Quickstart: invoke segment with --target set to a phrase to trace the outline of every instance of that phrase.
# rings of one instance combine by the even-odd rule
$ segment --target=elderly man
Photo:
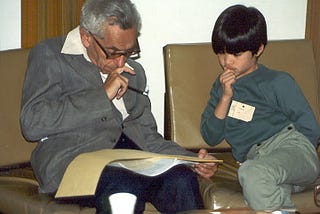
[[[79,154],[108,148],[118,148],[135,149],[166,154],[177,154],[193,156],[198,155],[185,150],[173,142],[164,140],[158,132],[151,110],[149,98],[141,93],[146,87],[146,77],[142,66],[132,59],[138,55],[140,51],[137,38],[141,27],[140,15],[133,4],[128,0],[87,0],[83,5],[79,27],[73,30],[65,37],[49,39],[38,44],[31,50],[23,91],[21,118],[21,125],[24,136],[28,141],[39,142],[31,157],[31,162],[42,193],[55,193],[68,164]],[[207,178],[211,177],[218,167],[214,164],[199,164],[192,170],[183,166],[178,166],[157,177],[145,177],[122,169],[111,167],[106,167],[101,176],[95,196],[95,205],[98,213],[110,213],[110,207],[108,198],[111,194],[119,192],[128,192],[138,196],[134,213],[142,213],[146,202],[151,202],[159,211],[167,213],[202,208],[203,206],[197,181],[197,174]],[[198,154],[200,158],[215,158],[208,154],[206,150],[201,149]]]

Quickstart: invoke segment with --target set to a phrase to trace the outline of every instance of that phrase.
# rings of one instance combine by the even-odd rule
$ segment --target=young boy
[[[267,44],[267,36],[266,23],[264,17],[256,8],[236,5],[228,8],[219,16],[215,24],[212,35],[212,47],[217,56],[223,71],[214,83],[210,93],[210,99],[202,115],[201,126],[201,133],[205,141],[212,146],[219,144],[225,138],[231,146],[234,157],[241,165],[238,171],[238,177],[243,190],[243,194],[248,205],[255,210],[273,211],[277,210],[296,209],[290,197],[292,192],[300,191],[307,185],[313,182],[319,174],[319,160],[315,149],[320,135],[319,126],[311,109],[301,90],[295,81],[288,73],[272,70],[258,63],[258,59]]]

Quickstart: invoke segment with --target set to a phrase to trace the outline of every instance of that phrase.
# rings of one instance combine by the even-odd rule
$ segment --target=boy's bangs
[[[225,35],[216,40],[214,38],[213,42],[213,46],[212,44],[215,53],[223,53],[236,54],[242,52],[244,52],[250,50],[250,43],[249,39],[245,36],[239,36],[235,38],[230,38]]]

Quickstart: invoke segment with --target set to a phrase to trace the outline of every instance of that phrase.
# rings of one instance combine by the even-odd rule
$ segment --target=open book
[[[56,198],[77,196],[83,196],[94,195],[99,179],[104,167],[108,165],[118,167],[122,167],[140,174],[147,176],[156,176],[166,171],[176,165],[181,164],[193,165],[199,163],[222,162],[222,160],[201,159],[196,157],[176,155],[165,155],[137,150],[119,149],[106,149],[93,152],[84,153],[76,157],[69,165],[63,177],[57,192],[55,196]]]

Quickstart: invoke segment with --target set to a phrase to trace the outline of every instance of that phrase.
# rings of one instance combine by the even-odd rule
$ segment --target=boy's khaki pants
[[[301,191],[309,184],[315,180],[319,174],[319,160],[315,148],[305,136],[296,130],[293,125],[289,125],[272,137],[258,145],[253,146],[248,153],[246,161],[242,163],[238,171],[239,181],[243,189],[243,194],[246,201],[252,209],[262,211],[269,211],[291,209],[296,209],[291,199],[291,193]]]

